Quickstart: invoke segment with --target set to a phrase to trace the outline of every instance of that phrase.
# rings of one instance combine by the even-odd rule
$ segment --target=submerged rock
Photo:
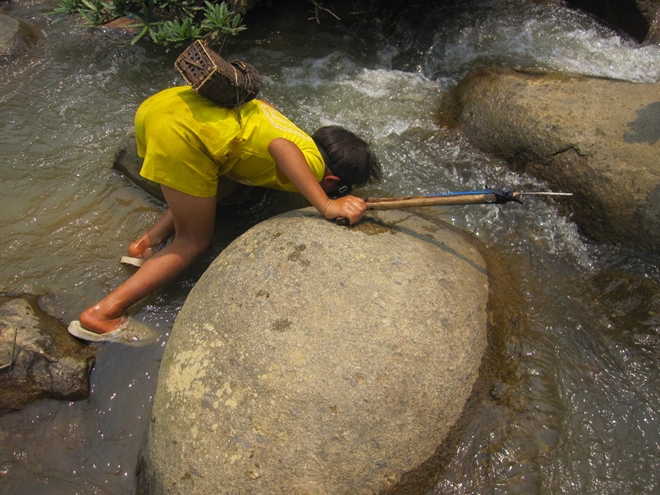
[[[413,214],[394,211],[371,213],[357,227],[340,227],[320,217],[313,209],[291,212],[259,224],[237,239],[216,259],[191,292],[177,319],[162,361],[147,442],[142,454],[139,492],[153,494],[210,494],[248,493],[327,494],[332,493],[373,494],[394,487],[404,475],[429,460],[457,420],[473,387],[486,345],[487,275],[483,258],[466,236],[447,225],[428,221]]]
[[[20,56],[27,53],[39,43],[43,37],[39,29],[23,20],[19,20],[11,16],[0,13],[0,66],[6,66],[13,62]]]
[[[575,193],[573,200],[562,200],[561,204],[571,211],[572,217],[585,234],[600,242],[621,243],[658,253],[660,249],[660,101],[660,84],[645,84],[554,74],[529,74],[506,69],[489,68],[473,71],[451,92],[445,96],[440,113],[440,123],[459,129],[475,145],[506,159],[516,171],[527,173],[548,182],[555,189]]]
[[[35,298],[0,296],[0,364],[3,368],[0,372],[0,414],[18,410],[36,400],[46,398],[59,399],[71,401],[89,398],[89,375],[94,362],[95,351],[93,347],[79,342],[69,335],[64,325],[60,322],[39,310]]]
[[[11,54],[16,48],[19,42],[20,23],[17,20],[9,16],[0,13],[0,58]]]

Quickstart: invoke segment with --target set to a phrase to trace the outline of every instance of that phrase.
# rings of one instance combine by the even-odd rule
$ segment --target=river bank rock
[[[310,208],[283,214],[253,227],[220,254],[191,292],[177,318],[162,361],[146,445],[142,453],[139,494],[280,494],[383,493],[396,486],[403,474],[417,468],[434,453],[460,415],[474,383],[486,345],[486,307],[489,287],[484,260],[466,235],[445,224],[431,222],[413,214],[394,211],[369,213],[361,223],[351,228],[336,226]]]
[[[64,324],[41,311],[35,297],[13,297],[0,295],[0,364],[3,368],[0,372],[0,414],[18,410],[38,399],[48,398],[72,401],[89,398],[89,377],[94,361],[95,352],[93,347],[79,342],[69,335]]]
[[[660,252],[660,115],[660,84],[645,84],[554,74],[529,74],[507,69],[490,68],[473,71],[445,96],[440,108],[439,117],[440,124],[458,128],[475,146],[504,158],[514,170],[532,175],[548,182],[553,189],[575,193],[571,200],[562,199],[561,204],[586,235],[600,242],[620,243],[656,253]]]
[[[164,199],[160,185],[156,183],[144,178],[140,175],[143,159],[138,155],[137,148],[136,138],[134,129],[130,129],[122,138],[118,144],[115,151],[113,163],[113,168],[126,176],[126,177],[152,196],[164,202]]]
[[[0,57],[11,55],[16,48],[19,42],[20,23],[17,20],[9,16],[0,13]]]

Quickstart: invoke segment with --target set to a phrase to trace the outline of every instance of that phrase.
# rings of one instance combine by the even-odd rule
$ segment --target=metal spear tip
[[[516,194],[521,195],[543,195],[562,196],[572,196],[573,194],[574,193],[558,192],[519,192]]]

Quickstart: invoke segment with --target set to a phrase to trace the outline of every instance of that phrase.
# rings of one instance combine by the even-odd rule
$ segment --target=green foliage
[[[52,22],[57,22],[63,19],[65,16],[79,13],[82,6],[81,0],[60,0],[60,4],[51,12],[50,12],[45,15],[51,15],[64,14],[64,16],[58,18]]]
[[[241,24],[242,17],[231,10],[225,2],[217,3],[205,0],[205,6],[200,6],[198,0],[60,0],[60,4],[50,14],[77,14],[83,17],[88,25],[102,25],[114,19],[125,16],[136,21],[132,26],[140,30],[131,43],[136,43],[148,35],[154,43],[171,46],[179,46],[201,38],[207,38],[213,40],[223,39],[237,34],[246,28]]]
[[[182,23],[178,20],[161,22],[157,24],[155,29],[150,28],[149,32],[152,39],[155,43],[160,44],[178,45],[203,37],[203,31],[201,27],[194,24],[191,18],[186,18]]]
[[[53,14],[73,14],[77,13],[81,7],[81,0],[60,0],[60,4],[51,12],[48,13],[48,15]]]
[[[216,4],[212,4],[207,0],[205,0],[206,7],[204,10],[205,17],[200,26],[211,34],[211,38],[214,39],[221,35],[225,36],[229,35],[233,36],[246,28],[240,24],[241,17],[228,9],[227,5],[224,1],[220,5]]]
[[[113,12],[113,5],[102,0],[80,0],[81,5],[78,11],[80,15],[84,17],[89,24],[98,25],[106,23],[118,17]]]

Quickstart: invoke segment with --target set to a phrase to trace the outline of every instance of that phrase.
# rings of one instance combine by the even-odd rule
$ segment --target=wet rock
[[[124,136],[118,144],[116,149],[113,163],[113,167],[120,172],[146,192],[159,200],[164,201],[164,199],[160,185],[156,183],[144,178],[140,175],[143,159],[138,156],[136,139],[134,129],[130,129]]]
[[[9,16],[0,13],[0,57],[11,55],[13,51],[17,48],[19,41],[20,24],[17,20]]]
[[[574,199],[561,202],[585,234],[600,242],[624,244],[656,253],[660,252],[660,90],[660,84],[645,84],[554,74],[533,74],[491,68],[477,70],[468,75],[453,91],[446,95],[440,109],[439,119],[442,124],[459,128],[472,143],[507,160],[515,171],[527,173],[548,182],[554,189],[575,193]]]
[[[89,374],[94,362],[94,348],[80,343],[68,334],[64,325],[60,322],[39,310],[36,298],[0,296],[0,364],[3,368],[0,372],[0,414],[18,410],[36,400],[46,398],[74,401],[89,397]]]
[[[645,5],[642,8],[644,14],[649,23],[649,29],[644,43],[653,43],[657,44],[660,43],[660,0],[638,0],[641,4],[643,1]]]
[[[43,39],[42,35],[38,28],[26,23],[22,20],[18,20],[10,16],[4,14],[0,14],[0,66],[5,65],[18,58],[19,56],[29,52],[33,48]]]
[[[141,461],[140,492],[152,494],[209,494],[250,493],[325,494],[336,493],[371,494],[394,488],[405,473],[417,468],[433,455],[459,417],[473,386],[486,344],[486,306],[489,286],[483,258],[465,235],[442,223],[433,223],[410,213],[392,211],[372,213],[358,225],[348,229],[327,221],[311,209],[303,209],[265,221],[235,240],[214,262],[194,288],[178,316],[162,361],[147,442]]]

